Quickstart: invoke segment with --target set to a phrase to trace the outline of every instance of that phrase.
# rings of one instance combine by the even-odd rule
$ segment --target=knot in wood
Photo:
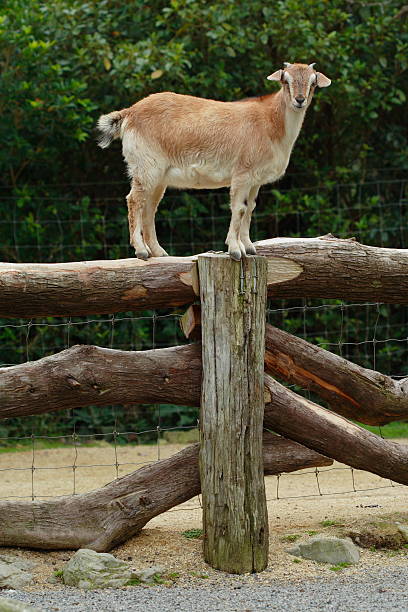
[[[72,376],[68,376],[67,379],[68,384],[74,387],[76,386],[80,386],[82,384]]]

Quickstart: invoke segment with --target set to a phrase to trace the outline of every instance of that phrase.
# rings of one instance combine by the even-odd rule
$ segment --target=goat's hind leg
[[[146,197],[146,203],[143,212],[143,237],[146,245],[150,251],[152,256],[156,257],[167,256],[167,253],[160,245],[157,238],[155,226],[155,216],[157,208],[164,194],[166,186],[160,185],[153,190],[149,197]]]
[[[142,230],[142,220],[143,210],[146,204],[146,193],[143,184],[137,179],[133,178],[132,183],[131,190],[126,198],[128,207],[128,213],[130,240],[130,244],[135,248],[136,256],[141,259],[145,260],[149,258],[150,252],[143,239]]]

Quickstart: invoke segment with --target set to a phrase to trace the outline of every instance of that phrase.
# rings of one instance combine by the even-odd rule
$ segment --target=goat
[[[230,102],[224,102],[167,92],[153,94],[122,110],[103,115],[99,118],[97,126],[101,133],[98,145],[104,149],[116,138],[122,138],[123,153],[131,180],[131,190],[127,197],[130,240],[138,258],[146,259],[150,256],[163,256],[168,255],[158,242],[155,227],[155,213],[167,187],[205,189],[230,187],[231,220],[226,241],[230,257],[236,261],[247,254],[257,254],[249,235],[251,218],[260,186],[276,181],[285,173],[293,146],[297,138],[316,87],[328,87],[332,81],[314,69],[314,64],[285,63],[283,67],[266,78],[281,83],[281,90],[272,94]]]

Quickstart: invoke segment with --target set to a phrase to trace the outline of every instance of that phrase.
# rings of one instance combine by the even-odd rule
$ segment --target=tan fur
[[[157,241],[154,224],[155,212],[167,186],[183,188],[216,188],[230,186],[232,218],[226,242],[234,259],[256,251],[249,238],[249,229],[256,196],[261,185],[275,181],[283,175],[288,164],[292,148],[301,128],[305,112],[311,101],[319,74],[311,67],[301,64],[292,64],[268,77],[275,81],[281,77],[282,89],[276,93],[234,102],[223,102],[167,92],[150,95],[127,109],[101,117],[98,124],[104,135],[100,146],[120,135],[123,143],[123,152],[132,181],[132,187],[128,197],[130,238],[138,257],[158,256],[166,254]],[[295,98],[300,96],[305,96],[301,109]]]

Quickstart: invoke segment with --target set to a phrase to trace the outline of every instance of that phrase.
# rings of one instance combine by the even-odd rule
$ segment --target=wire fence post
[[[204,548],[204,559],[215,568],[234,573],[258,572],[266,568],[268,557],[268,521],[263,470],[262,443],[264,404],[264,366],[267,260],[263,257],[247,257],[239,265],[225,254],[198,256],[202,313],[202,352],[203,376],[200,421],[201,430],[200,469],[203,504]]]

